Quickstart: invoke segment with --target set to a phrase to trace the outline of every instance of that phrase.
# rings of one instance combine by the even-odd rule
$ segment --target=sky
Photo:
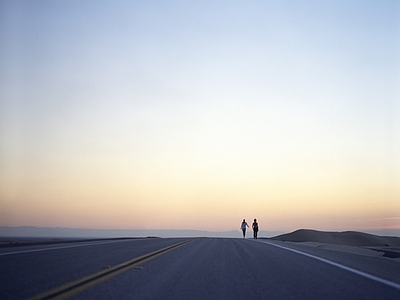
[[[18,1],[0,1],[0,226],[26,226],[104,229],[182,229],[219,231],[238,230],[243,217],[250,223],[257,217],[261,230],[290,231],[302,228],[321,230],[353,230],[400,229],[400,1],[43,1]]]

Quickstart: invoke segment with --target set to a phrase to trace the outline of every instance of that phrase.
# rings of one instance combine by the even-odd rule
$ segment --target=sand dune
[[[272,238],[272,239],[281,241],[300,242],[315,242],[331,244],[350,246],[356,246],[360,247],[363,246],[386,247],[400,247],[400,237],[394,237],[380,236],[359,232],[350,231],[342,232],[327,232],[312,230],[305,229],[301,229],[291,233],[280,235]]]

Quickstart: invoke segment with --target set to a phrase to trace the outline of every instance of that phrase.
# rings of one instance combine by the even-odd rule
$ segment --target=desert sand
[[[360,232],[349,231],[341,232],[328,232],[306,229],[301,229],[290,233],[281,235],[271,238],[274,240],[280,241],[300,243],[304,245],[332,250],[371,256],[381,257],[393,259],[400,261],[400,238],[398,237],[379,236]]]

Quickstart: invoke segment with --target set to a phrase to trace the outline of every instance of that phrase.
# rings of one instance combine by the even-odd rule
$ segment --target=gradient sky
[[[261,229],[287,231],[303,228],[332,230],[400,229],[400,1],[70,1],[13,1],[0,1],[0,226],[51,226],[81,228],[238,230],[241,220],[258,218]]]

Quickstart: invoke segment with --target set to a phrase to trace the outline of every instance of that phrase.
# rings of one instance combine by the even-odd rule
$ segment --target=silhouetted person
[[[246,221],[245,220],[244,218],[243,221],[241,225],[241,229],[243,233],[243,238],[245,238],[246,232],[246,227],[249,227]]]
[[[252,225],[253,233],[253,238],[256,239],[257,239],[257,234],[259,230],[257,221],[255,218],[254,221]]]

